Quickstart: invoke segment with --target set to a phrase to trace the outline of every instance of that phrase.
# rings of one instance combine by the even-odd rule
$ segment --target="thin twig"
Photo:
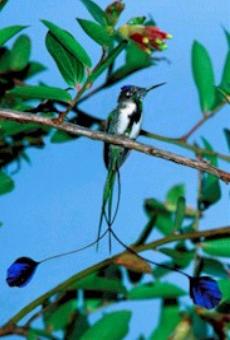
[[[210,150],[198,147],[197,145],[194,145],[180,139],[171,137],[164,136],[151,132],[142,129],[140,135],[149,138],[174,145],[178,146],[184,149],[189,150],[193,152],[198,155],[203,156],[209,155],[212,156],[216,156],[221,159],[225,161],[230,162],[230,156],[221,153],[213,150]]]
[[[216,108],[211,111],[203,114],[205,115],[195,123],[193,127],[189,129],[189,131],[180,137],[179,140],[186,141],[193,135],[193,133],[197,131],[204,123],[211,118],[217,113],[218,113],[223,106],[227,103],[229,103],[229,96],[227,93],[224,97],[223,101],[220,102],[218,106],[214,107]],[[219,91],[221,90],[219,89],[218,89]]]
[[[0,118],[4,119],[13,120],[18,122],[25,123],[33,122],[41,125],[53,127],[71,134],[76,135],[84,136],[94,140],[98,140],[106,142],[112,144],[121,146],[129,149],[135,150],[148,155],[160,158],[179,164],[205,172],[214,175],[226,183],[230,183],[230,173],[224,171],[220,169],[215,167],[204,161],[199,161],[194,159],[190,159],[180,155],[162,150],[143,143],[139,143],[133,140],[119,136],[115,135],[110,135],[106,133],[98,131],[93,131],[89,129],[73,124],[65,122],[59,124],[51,119],[44,117],[32,114],[22,112],[0,109]]]
[[[195,123],[192,127],[193,128],[190,128],[188,132],[187,132],[178,139],[182,141],[187,141],[193,134],[195,132],[209,119],[214,115],[212,112],[211,114],[205,115]]]
[[[58,293],[63,291],[75,284],[75,282],[93,273],[95,273],[111,264],[115,263],[117,258],[125,254],[127,252],[121,252],[121,253],[96,264],[74,275],[62,283],[57,286],[46,293],[42,295],[30,303],[22,309],[9,320],[0,330],[0,336],[7,334],[7,330],[13,325],[15,325],[25,317],[29,313],[39,306],[43,304],[44,301]],[[230,226],[225,227],[219,227],[219,228],[201,231],[195,231],[182,234],[172,234],[168,236],[150,243],[137,246],[133,245],[130,246],[137,252],[141,252],[147,250],[153,250],[160,246],[173,242],[185,240],[199,240],[203,238],[207,239],[212,238],[220,238],[230,236]]]

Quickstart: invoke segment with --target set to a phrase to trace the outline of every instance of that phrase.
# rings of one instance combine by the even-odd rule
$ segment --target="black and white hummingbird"
[[[137,87],[139,86],[127,85],[122,87],[119,95],[117,107],[108,115],[106,131],[109,134],[124,136],[135,140],[140,133],[143,119],[143,100],[147,93],[156,88],[166,83],[160,83],[147,88]],[[106,143],[104,145],[104,162],[108,171],[103,193],[102,204],[99,223],[97,241],[98,239],[97,249],[100,241],[103,221],[104,219],[106,222],[109,234],[109,249],[111,252],[111,229],[117,215],[120,199],[120,189],[121,189],[119,169],[128,156],[129,150],[125,148]],[[112,205],[114,186],[117,177],[118,184],[118,198],[114,215],[112,212]]]

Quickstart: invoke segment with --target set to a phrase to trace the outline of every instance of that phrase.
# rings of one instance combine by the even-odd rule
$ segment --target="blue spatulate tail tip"
[[[202,276],[200,277],[194,277],[190,278],[190,295],[195,305],[198,305],[207,309],[212,309],[218,306],[222,298],[222,294],[220,290],[217,282],[213,279],[207,276]]]

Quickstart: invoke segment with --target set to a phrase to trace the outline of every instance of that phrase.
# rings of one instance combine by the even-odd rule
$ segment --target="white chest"
[[[121,108],[120,109],[120,113],[117,128],[117,133],[120,134],[124,134],[127,129],[129,125],[130,119],[130,115],[132,115],[132,113],[136,111],[136,104],[130,101],[130,102],[125,103],[123,107]]]
[[[136,139],[137,138],[139,134],[141,129],[142,119],[140,119],[136,124],[134,121],[134,123],[131,130],[129,137],[129,138],[134,139]]]

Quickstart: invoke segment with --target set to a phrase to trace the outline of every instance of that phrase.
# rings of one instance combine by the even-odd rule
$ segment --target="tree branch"
[[[84,136],[94,140],[98,140],[117,145],[146,154],[163,159],[208,173],[214,175],[219,178],[226,183],[230,183],[230,173],[226,172],[222,170],[212,166],[208,163],[204,161],[200,160],[191,159],[169,152],[141,143],[139,143],[133,140],[119,136],[114,135],[110,135],[106,133],[97,131],[93,131],[89,129],[82,127],[78,125],[65,122],[59,124],[54,120],[44,117],[28,113],[21,112],[8,110],[4,109],[0,109],[0,119],[14,120],[20,123],[29,123],[31,122],[59,129],[59,130],[76,135]]]
[[[111,264],[115,263],[116,259],[127,252],[125,251],[96,264],[74,275],[62,283],[57,286],[46,293],[42,295],[30,303],[22,309],[9,320],[0,330],[0,337],[6,335],[10,327],[14,326],[20,321],[29,313],[39,306],[46,300],[52,296],[70,287],[78,280],[82,279],[87,276],[100,270]],[[215,238],[220,238],[230,236],[230,226],[207,230],[190,232],[182,234],[172,234],[168,236],[152,242],[148,244],[144,244],[136,246],[131,244],[131,247],[137,252],[148,250],[153,250],[162,245],[167,244],[173,242],[184,240],[194,240],[203,238],[207,239],[217,237]]]
[[[170,137],[165,136],[161,135],[151,132],[145,130],[141,130],[140,136],[141,135],[148,138],[149,138],[174,145],[181,147],[184,149],[191,151],[198,155],[203,156],[207,155],[214,156],[215,156],[227,162],[230,162],[230,156],[224,154],[217,151],[205,149],[197,146],[198,145],[193,145],[181,139]]]

